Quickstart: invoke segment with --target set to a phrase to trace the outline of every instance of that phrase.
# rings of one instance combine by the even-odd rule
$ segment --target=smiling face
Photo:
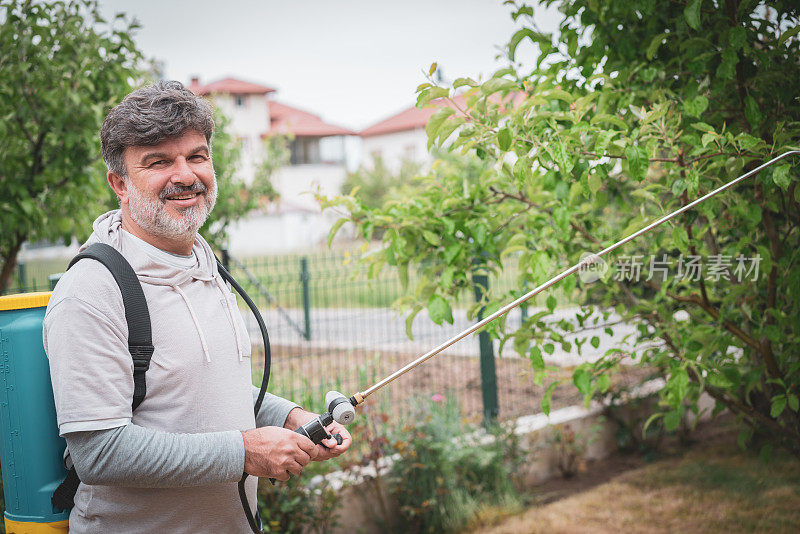
[[[155,146],[133,146],[125,149],[124,158],[127,176],[122,177],[112,172],[108,172],[108,180],[120,199],[124,229],[161,249],[180,254],[189,254],[197,231],[209,215],[216,200],[217,187],[209,147],[203,134],[190,130],[177,138],[167,140]]]

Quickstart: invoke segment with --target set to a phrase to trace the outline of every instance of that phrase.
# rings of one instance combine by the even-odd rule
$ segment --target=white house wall
[[[262,144],[261,135],[270,129],[270,119],[268,101],[264,95],[240,95],[218,94],[213,97],[215,103],[226,117],[230,120],[229,132],[241,141],[242,145],[241,156],[237,176],[246,183],[252,183],[256,169],[261,160],[264,150]],[[237,98],[242,98],[242,106],[237,106]]]
[[[322,214],[301,210],[294,210],[288,212],[251,214],[232,225],[229,234],[228,250],[236,257],[243,257],[294,252],[308,250],[325,241],[331,225]]]
[[[370,168],[374,167],[374,159],[376,155],[380,156],[387,168],[394,172],[399,172],[403,161],[411,161],[422,164],[430,162],[430,157],[427,147],[427,136],[423,128],[370,136],[362,138],[362,160],[365,167]]]
[[[279,169],[273,174],[272,181],[273,187],[280,192],[281,198],[280,203],[295,207],[299,207],[319,212],[319,206],[315,199],[313,194],[318,188],[323,195],[332,196],[339,194],[346,175],[345,165],[341,164],[310,164],[304,165],[285,166]]]

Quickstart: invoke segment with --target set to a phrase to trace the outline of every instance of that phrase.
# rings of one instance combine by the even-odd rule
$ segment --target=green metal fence
[[[406,336],[404,314],[391,308],[392,304],[403,292],[397,275],[388,269],[370,280],[359,266],[355,251],[325,251],[316,253],[246,258],[227,258],[229,269],[245,288],[262,311],[269,331],[273,361],[270,391],[293,399],[314,410],[321,410],[325,391],[336,389],[348,395],[367,387],[467,327],[466,309],[473,301],[464,302],[454,311],[455,325],[436,326],[423,311],[413,322],[413,340]],[[449,396],[457,398],[466,417],[479,421],[485,416],[507,418],[539,411],[538,401],[534,399],[534,386],[528,376],[530,363],[507,353],[503,358],[495,358],[491,341],[484,339],[482,365],[478,337],[474,336],[460,342],[370,398],[367,404],[395,416],[406,411],[415,401]],[[63,271],[69,259],[23,263],[9,292],[49,290],[49,275]],[[263,349],[257,324],[242,305],[253,347],[254,379],[259,380],[262,373]],[[500,277],[489,277],[481,284],[513,287],[515,273],[508,272]],[[519,324],[521,313],[517,309],[507,320],[512,324]],[[495,367],[496,377],[486,376]]]

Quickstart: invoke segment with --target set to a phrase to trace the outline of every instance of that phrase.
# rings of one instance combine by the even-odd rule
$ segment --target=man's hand
[[[245,472],[256,477],[267,477],[285,481],[290,478],[290,474],[299,475],[304,467],[313,459],[317,459],[319,446],[315,446],[307,437],[284,428],[276,427],[262,427],[242,432],[245,449]]]
[[[352,444],[352,437],[344,426],[335,421],[325,428],[332,435],[339,433],[342,438],[342,443],[340,446],[334,438],[322,440],[322,445],[316,445],[317,455],[312,459],[316,461],[323,461],[340,455],[346,451]],[[293,431],[319,415],[296,407],[290,411],[283,428]]]

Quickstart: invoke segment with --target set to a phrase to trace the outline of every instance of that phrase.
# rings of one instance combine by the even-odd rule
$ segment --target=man
[[[197,232],[213,208],[217,193],[210,142],[214,128],[210,105],[177,82],[160,82],[133,92],[108,114],[101,129],[102,154],[108,169],[108,182],[120,200],[120,209],[99,216],[85,247],[94,242],[108,243],[120,252],[134,268],[149,306],[155,349],[146,375],[147,395],[139,407],[132,412],[133,367],[127,344],[127,325],[120,291],[110,272],[96,260],[81,260],[62,277],[53,294],[44,320],[44,343],[49,360],[59,427],[81,480],[70,517],[70,533],[187,532],[250,532],[236,487],[243,473],[285,481],[313,460],[324,460],[345,452],[352,442],[346,428],[335,422],[328,430],[343,435],[342,445],[328,439],[323,447],[292,431],[316,416],[288,401],[268,394],[256,419],[252,412],[257,389],[251,385],[251,344],[235,298],[220,277],[211,248]],[[246,492],[252,507],[256,503],[256,479],[250,476]]]

